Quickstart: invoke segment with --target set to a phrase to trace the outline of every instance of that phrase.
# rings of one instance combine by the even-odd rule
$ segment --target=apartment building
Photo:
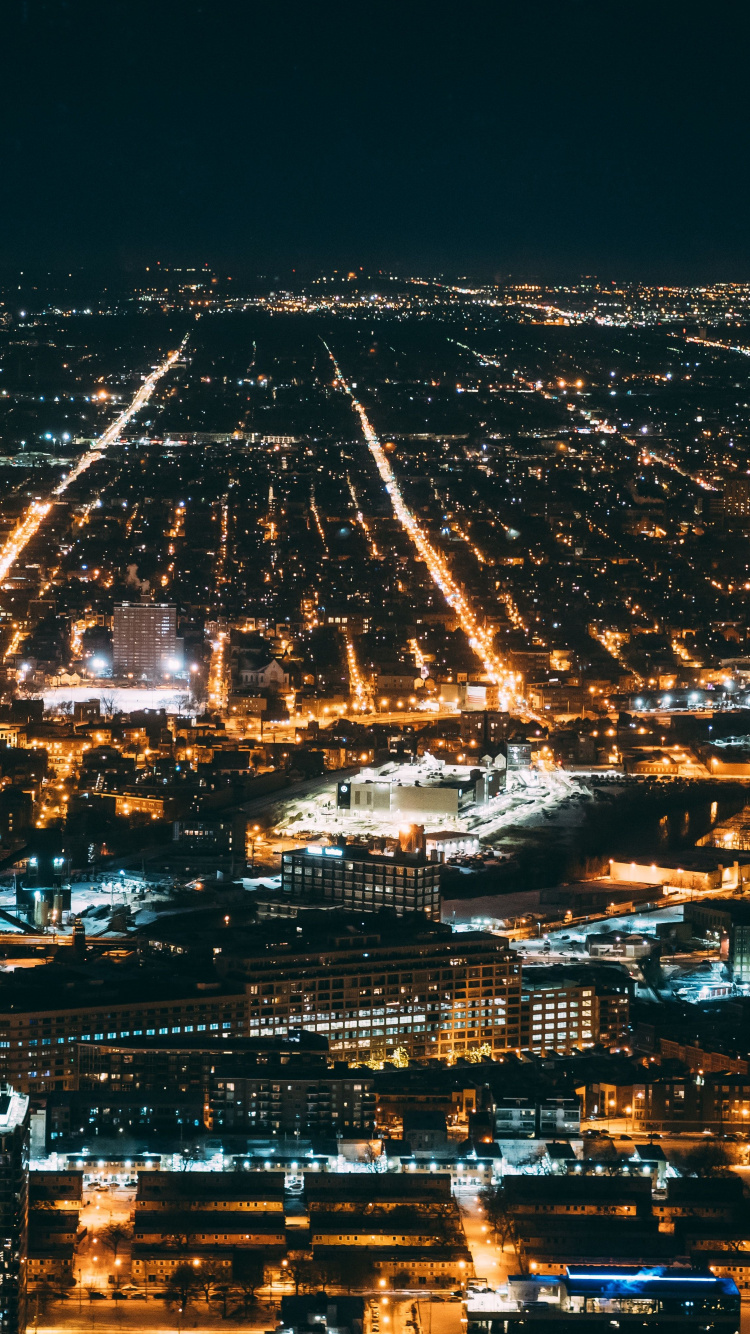
[[[3,1252],[0,1287],[0,1328],[4,1334],[22,1334],[26,1327],[28,1235],[29,1121],[29,1099],[10,1087],[0,1088],[0,1224],[2,1228]]]
[[[183,664],[182,644],[177,637],[177,613],[174,605],[142,602],[119,604],[115,607],[113,621],[113,671],[116,676],[131,675],[139,680],[143,679],[159,681],[182,670]]]
[[[245,923],[240,916],[211,930],[192,919],[148,926],[129,961],[92,960],[84,975],[57,962],[9,974],[0,991],[0,1077],[33,1094],[96,1091],[104,1077],[113,1094],[145,1093],[144,1106],[181,1093],[186,1109],[202,1096],[223,1125],[279,1122],[279,1130],[301,1111],[302,1089],[273,1088],[272,1072],[248,1067],[250,1052],[315,1049],[349,1065],[399,1056],[449,1058],[472,1053],[571,1051],[597,1045],[628,1045],[629,980],[620,966],[593,961],[574,967],[524,967],[504,938],[479,932],[455,935],[448,926],[426,919],[369,918],[369,929],[352,913],[309,912],[296,919]],[[314,1126],[349,1122],[354,1130],[366,1127],[365,1099],[346,1096],[316,1072],[305,1094]],[[223,1087],[207,1073],[221,1050]],[[265,1104],[290,1107],[273,1118],[258,1115]],[[448,1115],[459,1090],[446,1091]]]
[[[29,1208],[27,1282],[30,1287],[52,1280],[72,1285],[74,1281],[74,1270],[80,1211],[83,1205],[83,1171],[31,1171],[29,1175]]]
[[[628,1179],[599,1176],[531,1176],[505,1176],[502,1188],[503,1205],[512,1221],[516,1247],[524,1271],[536,1274],[561,1274],[568,1264],[660,1263],[667,1259],[675,1242],[660,1233],[658,1220],[652,1214],[652,1190],[650,1178],[633,1177]]]
[[[250,1215],[237,1210],[207,1210],[203,1212],[193,1209],[185,1212],[169,1213],[137,1210],[134,1225],[133,1242],[148,1247],[158,1246],[166,1239],[188,1237],[194,1248],[227,1246],[238,1247],[283,1247],[286,1239],[284,1214],[278,1213],[265,1215],[255,1211]]]
[[[186,982],[181,986],[162,972],[138,976],[138,1000],[124,975],[121,981],[94,975],[87,983],[68,975],[67,970],[52,965],[32,971],[37,975],[7,989],[0,996],[0,1078],[13,1083],[20,1091],[37,1093],[78,1088],[76,1044],[191,1036],[208,1044],[247,1033],[245,989],[216,983]]]
[[[447,927],[426,923],[420,930],[408,933],[385,927],[381,931],[343,936],[320,936],[315,950],[243,959],[241,965],[248,978],[248,1032],[250,1036],[284,1036],[297,1027],[328,1038],[331,1053],[348,1061],[388,1058],[400,1050],[413,1057],[450,1056],[483,1047],[492,1054],[520,1047],[521,965],[503,938],[476,933],[455,937]]]
[[[137,1212],[150,1211],[161,1214],[190,1211],[238,1211],[242,1213],[284,1214],[284,1172],[266,1172],[250,1175],[240,1172],[206,1173],[177,1173],[165,1171],[139,1172],[136,1200]]]
[[[558,967],[524,968],[521,1006],[521,1044],[523,1049],[538,1053],[551,1049],[562,1052],[583,1049],[599,1044],[607,1046],[627,1046],[629,1039],[629,989],[626,975],[618,976],[619,970],[611,978],[587,965],[573,971]]]
[[[539,1098],[506,1096],[495,1101],[490,1113],[494,1118],[494,1135],[496,1139],[525,1137],[532,1138],[537,1137],[566,1138],[580,1135],[580,1099],[572,1097],[550,1096]]]
[[[504,1177],[502,1191],[504,1205],[514,1217],[547,1215],[582,1216],[596,1217],[616,1215],[623,1217],[651,1216],[652,1183],[648,1178],[574,1177],[545,1176],[541,1177],[518,1175]]]
[[[280,1172],[254,1173],[138,1172],[131,1265],[133,1282],[150,1287],[167,1282],[178,1265],[190,1264],[198,1268],[205,1267],[229,1280],[233,1275],[238,1254],[254,1253],[271,1262],[278,1262],[285,1248],[284,1174]]]
[[[299,1070],[281,1067],[248,1073],[232,1069],[230,1062],[223,1062],[210,1078],[207,1105],[208,1128],[236,1132],[259,1132],[312,1135],[372,1136],[375,1128],[375,1109],[374,1078],[367,1072],[353,1074],[346,1065],[338,1074],[324,1070],[302,1075]]]
[[[451,1177],[446,1171],[414,1176],[395,1173],[362,1174],[354,1173],[341,1174],[329,1172],[321,1175],[305,1175],[305,1193],[311,1213],[317,1209],[362,1212],[370,1205],[385,1209],[409,1206],[417,1209],[451,1205]]]
[[[329,1173],[321,1176],[305,1175],[305,1194],[308,1208],[310,1241],[314,1259],[325,1265],[363,1251],[376,1277],[388,1282],[397,1273],[408,1273],[414,1285],[437,1287],[463,1281],[473,1273],[472,1257],[466,1243],[458,1207],[451,1194],[450,1175],[442,1173],[417,1177],[382,1174],[367,1176]]]

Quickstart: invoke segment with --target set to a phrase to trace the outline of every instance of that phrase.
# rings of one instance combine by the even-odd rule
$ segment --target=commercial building
[[[174,605],[143,602],[119,604],[115,607],[113,621],[113,671],[115,676],[131,676],[137,680],[158,681],[181,672],[183,668],[182,646],[177,637],[177,613]]]
[[[630,861],[611,859],[609,869],[612,880],[657,886],[677,892],[704,893],[724,889],[739,888],[750,881],[750,856],[747,852],[727,851],[705,846],[686,850],[677,856],[658,854],[648,857],[638,857]]]
[[[484,805],[502,792],[505,784],[506,757],[502,756],[502,767],[462,764],[448,764],[428,754],[415,763],[388,762],[383,765],[363,768],[356,776],[338,783],[337,810],[349,814],[353,821],[360,817],[374,817],[380,822],[391,823],[418,820],[422,822],[439,821],[443,826],[476,804]],[[509,750],[508,767],[513,767]]]
[[[567,1334],[590,1329],[610,1332],[619,1326],[659,1330],[670,1329],[711,1331],[715,1334],[738,1334],[740,1323],[740,1293],[732,1277],[711,1267],[615,1265],[603,1272],[601,1266],[568,1263],[562,1267],[559,1278],[535,1273],[510,1277],[507,1298],[498,1294],[470,1293],[467,1308],[469,1334],[487,1334],[502,1327],[506,1334],[523,1334],[536,1324]]]
[[[412,913],[422,913],[438,922],[440,918],[440,864],[427,859],[426,854],[396,851],[391,855],[373,852],[352,845],[324,847],[317,845],[285,853],[282,857],[282,891],[296,898],[339,904],[349,911],[376,912],[383,908],[390,908],[400,916]]]

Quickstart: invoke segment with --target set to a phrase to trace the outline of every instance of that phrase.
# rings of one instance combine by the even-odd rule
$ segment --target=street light
[[[254,874],[254,856],[256,841],[258,841],[258,836],[260,832],[260,826],[256,824],[252,829],[252,835],[250,841],[250,851],[251,855],[250,860],[250,872],[251,878]]]

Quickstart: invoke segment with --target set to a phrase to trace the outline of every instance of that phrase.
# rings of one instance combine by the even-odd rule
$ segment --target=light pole
[[[250,841],[250,873],[251,879],[254,875],[255,865],[254,859],[256,842],[261,828],[257,825],[254,825],[252,829],[252,835]]]

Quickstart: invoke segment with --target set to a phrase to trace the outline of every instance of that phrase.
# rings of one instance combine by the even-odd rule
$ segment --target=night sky
[[[750,279],[747,62],[750,15],[743,3],[696,4],[630,0],[569,3],[354,0],[349,3],[223,0],[8,0],[4,6],[0,188],[0,264],[136,268],[155,260],[212,263],[248,275],[293,266],[304,272],[340,266],[485,276],[638,278],[673,280]]]

